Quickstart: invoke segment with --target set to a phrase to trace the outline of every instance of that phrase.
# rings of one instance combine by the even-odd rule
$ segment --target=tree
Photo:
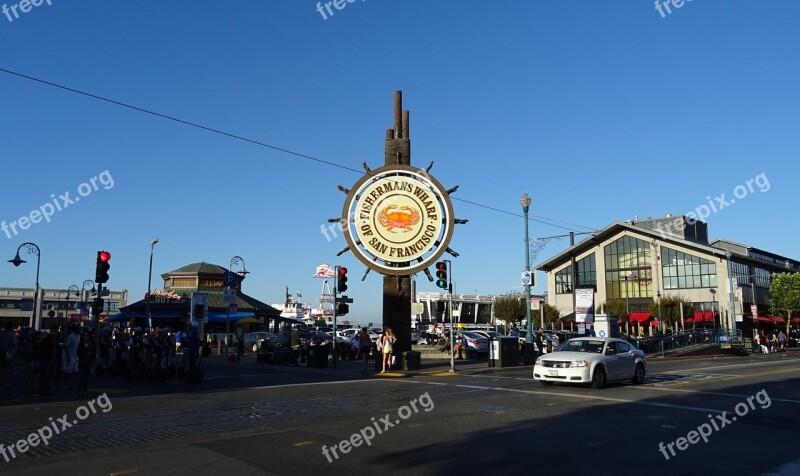
[[[550,324],[550,329],[554,328],[554,325],[560,321],[560,314],[558,310],[555,306],[545,303],[543,306],[544,315],[544,319],[546,324]]]
[[[771,313],[778,315],[784,315],[786,318],[786,331],[787,339],[790,334],[790,325],[793,311],[800,310],[800,273],[781,273],[773,277],[769,290],[771,296],[770,303]]]
[[[514,324],[526,317],[526,305],[524,296],[519,293],[512,292],[500,296],[495,299],[493,308],[496,319],[504,321],[508,325]]]
[[[686,317],[691,315],[692,309],[691,303],[682,295],[668,295],[661,297],[660,304],[655,301],[649,304],[649,312],[657,319],[671,328],[674,328],[676,323],[681,323],[681,316]],[[681,306],[683,306],[683,313],[681,313]]]
[[[596,312],[599,314],[604,313],[611,316],[617,316],[620,327],[621,329],[623,324],[627,324],[629,322],[629,318],[627,310],[628,308],[626,302],[620,299],[611,299],[603,303],[602,303],[597,307]]]

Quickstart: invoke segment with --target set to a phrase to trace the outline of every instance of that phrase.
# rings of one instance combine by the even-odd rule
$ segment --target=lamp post
[[[88,304],[89,297],[89,293],[95,294],[97,291],[95,287],[95,282],[92,280],[85,280],[82,285],[82,298],[84,301],[84,306]],[[87,308],[85,306],[81,313],[82,319]]]
[[[244,259],[237,255],[232,258],[229,264],[229,271],[232,271],[233,266],[241,263],[242,268],[238,273],[244,277],[249,273],[246,269]],[[226,338],[225,342],[226,346],[226,355],[229,354],[230,340],[230,324],[231,304],[226,305],[227,310],[226,321]]]
[[[40,249],[36,244],[31,242],[26,242],[19,246],[15,257],[11,260],[7,260],[16,267],[26,262],[20,258],[19,251],[24,247],[26,248],[29,254],[35,254],[37,258],[36,280],[35,285],[35,291],[33,303],[33,308],[30,326],[36,328],[34,329],[39,330],[40,324],[37,320],[37,309],[38,305],[39,283],[40,257],[41,254]]]
[[[80,297],[80,288],[76,285],[70,285],[66,291],[65,289],[67,305],[65,313],[65,330],[69,321],[68,314],[70,308],[69,304],[70,300],[70,292],[74,289],[76,297]],[[52,326],[52,321],[51,324]]]
[[[152,320],[150,310],[151,281],[152,274],[153,256],[154,246],[159,242],[159,238],[154,238],[150,244],[151,250],[150,248],[149,266],[148,283],[146,295],[146,312],[148,325],[148,329],[152,327]]]
[[[717,292],[715,288],[710,288],[709,290],[712,296],[712,301],[711,312],[712,318],[714,321],[714,325],[716,329],[717,326],[717,320],[714,315],[716,298],[715,296]]]
[[[629,300],[629,289],[628,284],[629,280],[631,277],[631,273],[629,273],[623,276],[626,284],[625,288],[626,294],[625,292],[626,298],[626,320],[628,323],[628,333],[630,330],[630,325],[629,321],[630,317]]]
[[[661,295],[660,291],[657,291],[658,305],[658,318],[659,322],[663,327],[663,322],[661,312],[661,300],[660,302]],[[652,323],[651,324],[650,329],[651,337],[653,334]]]
[[[533,342],[530,303],[531,299],[530,290],[530,283],[525,285],[525,289],[526,327],[527,327],[525,344],[524,361],[524,365],[530,365],[532,360]],[[525,271],[530,272],[529,230],[528,215],[531,202],[531,198],[525,192],[520,200],[524,215],[525,229],[524,245],[525,243]]]

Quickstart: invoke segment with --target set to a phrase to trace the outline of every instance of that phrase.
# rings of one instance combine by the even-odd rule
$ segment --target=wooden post
[[[410,276],[383,276],[383,304],[382,315],[384,328],[391,328],[397,337],[397,342],[394,347],[397,362],[396,366],[400,367],[401,352],[411,350],[411,283]],[[394,94],[394,129],[387,130],[385,145],[385,165],[410,165],[409,112],[402,110],[402,92],[398,90]]]

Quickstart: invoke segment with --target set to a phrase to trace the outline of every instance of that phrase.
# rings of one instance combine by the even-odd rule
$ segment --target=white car
[[[532,377],[543,385],[551,385],[556,382],[563,383],[589,384],[594,388],[603,388],[607,382],[628,380],[635,384],[643,384],[646,372],[646,361],[644,353],[622,339],[610,338],[584,337],[569,340],[552,352],[536,359]]]

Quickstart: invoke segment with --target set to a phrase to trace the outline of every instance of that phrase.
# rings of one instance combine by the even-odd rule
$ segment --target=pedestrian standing
[[[783,351],[786,347],[786,337],[785,333],[781,330],[778,335],[777,340],[778,338],[779,348]]]
[[[42,333],[41,331],[35,331],[32,337],[28,342],[27,348],[24,356],[27,366],[26,393],[31,393],[35,390],[33,388],[36,375],[39,371],[40,367],[39,355],[41,347]]]
[[[350,341],[350,345],[351,349],[350,355],[354,360],[358,360],[360,356],[360,342],[359,340],[360,336],[360,332],[356,331],[353,335]]]
[[[383,359],[382,373],[387,373],[390,369],[391,371],[393,346],[397,339],[390,328],[386,328],[385,332],[381,337],[381,345],[382,349]]]
[[[47,397],[52,396],[49,385],[50,381],[54,350],[53,347],[53,335],[42,331],[39,347],[38,360],[39,358],[39,397]],[[56,332],[58,326],[54,326]]]
[[[62,359],[62,370],[67,376],[69,382],[68,387],[70,390],[74,389],[75,382],[77,378],[78,366],[78,362],[77,349],[80,342],[80,328],[77,324],[73,324],[70,329],[70,334],[66,337]]]
[[[16,354],[18,345],[17,336],[14,330],[13,324],[9,323],[6,323],[5,329],[0,335],[0,386],[5,387],[9,385],[14,356]]]
[[[76,350],[78,361],[78,380],[77,397],[85,397],[87,389],[92,366],[94,362],[97,350],[96,344],[90,331],[87,330],[82,333],[78,347]]]
[[[372,340],[369,334],[367,327],[363,327],[361,331],[358,333],[359,345],[359,352],[362,358],[363,362],[363,372],[367,374],[368,359],[371,354],[372,348]]]

